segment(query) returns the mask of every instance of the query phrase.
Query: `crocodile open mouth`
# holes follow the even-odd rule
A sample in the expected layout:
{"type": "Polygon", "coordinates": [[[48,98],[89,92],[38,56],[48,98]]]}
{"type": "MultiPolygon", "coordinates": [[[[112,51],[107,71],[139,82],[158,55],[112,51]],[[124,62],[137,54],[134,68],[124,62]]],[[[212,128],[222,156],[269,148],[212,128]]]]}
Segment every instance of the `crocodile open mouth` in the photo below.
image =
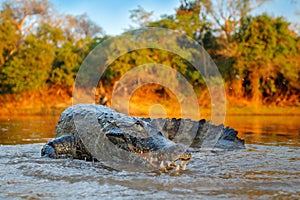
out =
{"type": "Polygon", "coordinates": [[[155,168],[159,169],[161,172],[165,172],[166,173],[172,171],[181,171],[186,170],[186,168],[191,158],[191,154],[189,153],[184,153],[178,156],[173,157],[171,156],[166,156],[162,155],[168,153],[163,151],[155,152],[142,152],[130,151],[141,157],[144,159],[155,168]]]}
{"type": "Polygon", "coordinates": [[[187,165],[191,158],[191,154],[185,151],[183,145],[177,144],[171,141],[164,137],[162,133],[160,132],[150,137],[144,138],[139,138],[123,132],[118,129],[118,130],[109,131],[106,135],[111,142],[119,148],[135,154],[147,161],[150,165],[159,170],[166,173],[168,172],[181,171],[186,170],[187,165]]]}
{"type": "Polygon", "coordinates": [[[159,164],[159,168],[162,172],[179,171],[186,170],[187,164],[188,164],[191,157],[191,155],[190,153],[186,153],[186,154],[181,155],[173,160],[174,161],[163,160],[159,160],[159,158],[156,162],[151,161],[151,158],[149,162],[149,163],[153,165],[154,166],[158,166],[159,164]]]}

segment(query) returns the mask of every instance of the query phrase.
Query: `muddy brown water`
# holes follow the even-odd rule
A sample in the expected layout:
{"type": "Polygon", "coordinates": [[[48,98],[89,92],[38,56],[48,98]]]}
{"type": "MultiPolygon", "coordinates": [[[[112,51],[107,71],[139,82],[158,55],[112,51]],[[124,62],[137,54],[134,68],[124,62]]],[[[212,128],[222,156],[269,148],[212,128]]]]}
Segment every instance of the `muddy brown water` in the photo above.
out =
{"type": "Polygon", "coordinates": [[[192,159],[186,171],[177,176],[165,174],[120,171],[104,166],[101,162],[96,163],[67,159],[52,160],[40,157],[40,149],[45,142],[54,136],[53,132],[58,117],[34,116],[36,117],[0,118],[0,199],[129,199],[229,199],[300,199],[300,116],[231,116],[226,118],[226,124],[238,130],[240,136],[246,140],[246,150],[226,151],[203,149],[192,153],[192,159]]]}

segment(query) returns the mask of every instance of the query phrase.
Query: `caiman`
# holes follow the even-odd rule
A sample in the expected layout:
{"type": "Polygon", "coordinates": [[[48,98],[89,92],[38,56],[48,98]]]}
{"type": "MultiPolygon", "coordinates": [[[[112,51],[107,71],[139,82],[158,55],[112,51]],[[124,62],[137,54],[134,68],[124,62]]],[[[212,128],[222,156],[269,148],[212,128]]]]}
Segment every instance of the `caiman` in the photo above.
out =
{"type": "Polygon", "coordinates": [[[237,137],[237,131],[228,127],[221,125],[216,126],[205,120],[195,121],[188,119],[156,119],[135,117],[126,115],[104,106],[92,104],[79,104],[66,109],[61,115],[56,127],[56,137],[43,146],[41,153],[42,156],[53,158],[59,158],[69,156],[75,159],[94,160],[104,160],[113,162],[125,160],[128,161],[142,162],[147,165],[165,172],[185,170],[188,163],[191,158],[191,154],[188,148],[212,147],[215,148],[229,149],[244,148],[244,141],[237,137]]]}

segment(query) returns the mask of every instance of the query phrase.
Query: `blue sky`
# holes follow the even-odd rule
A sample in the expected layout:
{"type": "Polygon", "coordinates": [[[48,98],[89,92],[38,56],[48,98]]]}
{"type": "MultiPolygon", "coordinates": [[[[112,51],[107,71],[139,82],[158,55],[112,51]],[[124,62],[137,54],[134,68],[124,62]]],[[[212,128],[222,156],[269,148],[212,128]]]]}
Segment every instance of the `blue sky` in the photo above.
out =
{"type": "Polygon", "coordinates": [[[101,27],[102,27],[107,34],[112,35],[121,34],[126,29],[128,29],[130,24],[132,24],[130,18],[129,19],[130,14],[129,10],[137,9],[138,5],[143,7],[146,11],[154,11],[154,19],[159,19],[160,15],[165,14],[171,14],[175,12],[175,8],[180,5],[180,0],[168,0],[164,1],[160,0],[103,0],[89,0],[91,1],[83,0],[48,0],[53,3],[57,10],[69,14],[78,14],[87,13],[88,16],[101,27]]]}
{"type": "MultiPolygon", "coordinates": [[[[145,10],[154,12],[154,18],[157,19],[163,14],[174,14],[174,9],[180,5],[180,0],[104,0],[49,0],[55,7],[59,12],[75,15],[86,13],[93,21],[103,28],[106,34],[113,35],[121,34],[125,29],[128,29],[131,22],[129,18],[130,14],[129,11],[138,7],[138,5],[142,6],[145,10]]],[[[268,2],[261,7],[256,10],[255,14],[266,12],[274,16],[284,16],[288,21],[300,23],[300,15],[295,15],[297,9],[300,13],[300,4],[299,0],[272,0],[274,1],[268,2]]],[[[0,0],[1,3],[4,0],[0,0]]]]}
{"type": "MultiPolygon", "coordinates": [[[[157,19],[163,14],[173,14],[176,7],[180,6],[180,1],[178,0],[108,0],[89,0],[91,1],[83,0],[50,0],[55,6],[59,11],[70,14],[78,14],[87,13],[90,18],[105,30],[106,33],[110,35],[114,35],[122,33],[125,29],[129,28],[131,22],[129,18],[130,14],[129,11],[138,7],[138,5],[142,6],[145,10],[154,12],[154,18],[157,19]]],[[[300,2],[297,2],[297,0],[275,0],[265,3],[263,6],[256,10],[255,14],[266,12],[274,16],[283,16],[289,21],[295,22],[298,20],[300,23],[300,15],[296,16],[296,10],[300,10],[300,2]]]]}

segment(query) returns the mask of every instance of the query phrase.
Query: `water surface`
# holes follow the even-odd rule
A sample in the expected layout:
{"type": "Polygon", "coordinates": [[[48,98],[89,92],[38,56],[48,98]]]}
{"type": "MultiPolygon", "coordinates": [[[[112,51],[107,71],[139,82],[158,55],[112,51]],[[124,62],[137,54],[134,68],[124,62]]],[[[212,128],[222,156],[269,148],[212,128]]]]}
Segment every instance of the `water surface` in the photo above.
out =
{"type": "Polygon", "coordinates": [[[242,199],[300,199],[300,133],[299,116],[242,116],[226,117],[226,123],[239,131],[239,135],[246,139],[246,150],[226,151],[203,149],[193,152],[191,161],[187,170],[178,176],[148,172],[143,173],[123,171],[118,171],[104,166],[101,162],[97,163],[87,162],[78,160],[64,159],[57,160],[40,158],[40,150],[44,142],[55,135],[53,134],[57,117],[24,117],[16,119],[0,119],[0,169],[0,199],[112,199],[130,199],[134,198],[155,199],[242,199]]]}
{"type": "Polygon", "coordinates": [[[56,124],[60,116],[21,116],[5,117],[1,116],[0,119],[0,144],[6,144],[4,145],[15,144],[26,144],[39,143],[43,143],[54,137],[54,133],[56,124]]]}

